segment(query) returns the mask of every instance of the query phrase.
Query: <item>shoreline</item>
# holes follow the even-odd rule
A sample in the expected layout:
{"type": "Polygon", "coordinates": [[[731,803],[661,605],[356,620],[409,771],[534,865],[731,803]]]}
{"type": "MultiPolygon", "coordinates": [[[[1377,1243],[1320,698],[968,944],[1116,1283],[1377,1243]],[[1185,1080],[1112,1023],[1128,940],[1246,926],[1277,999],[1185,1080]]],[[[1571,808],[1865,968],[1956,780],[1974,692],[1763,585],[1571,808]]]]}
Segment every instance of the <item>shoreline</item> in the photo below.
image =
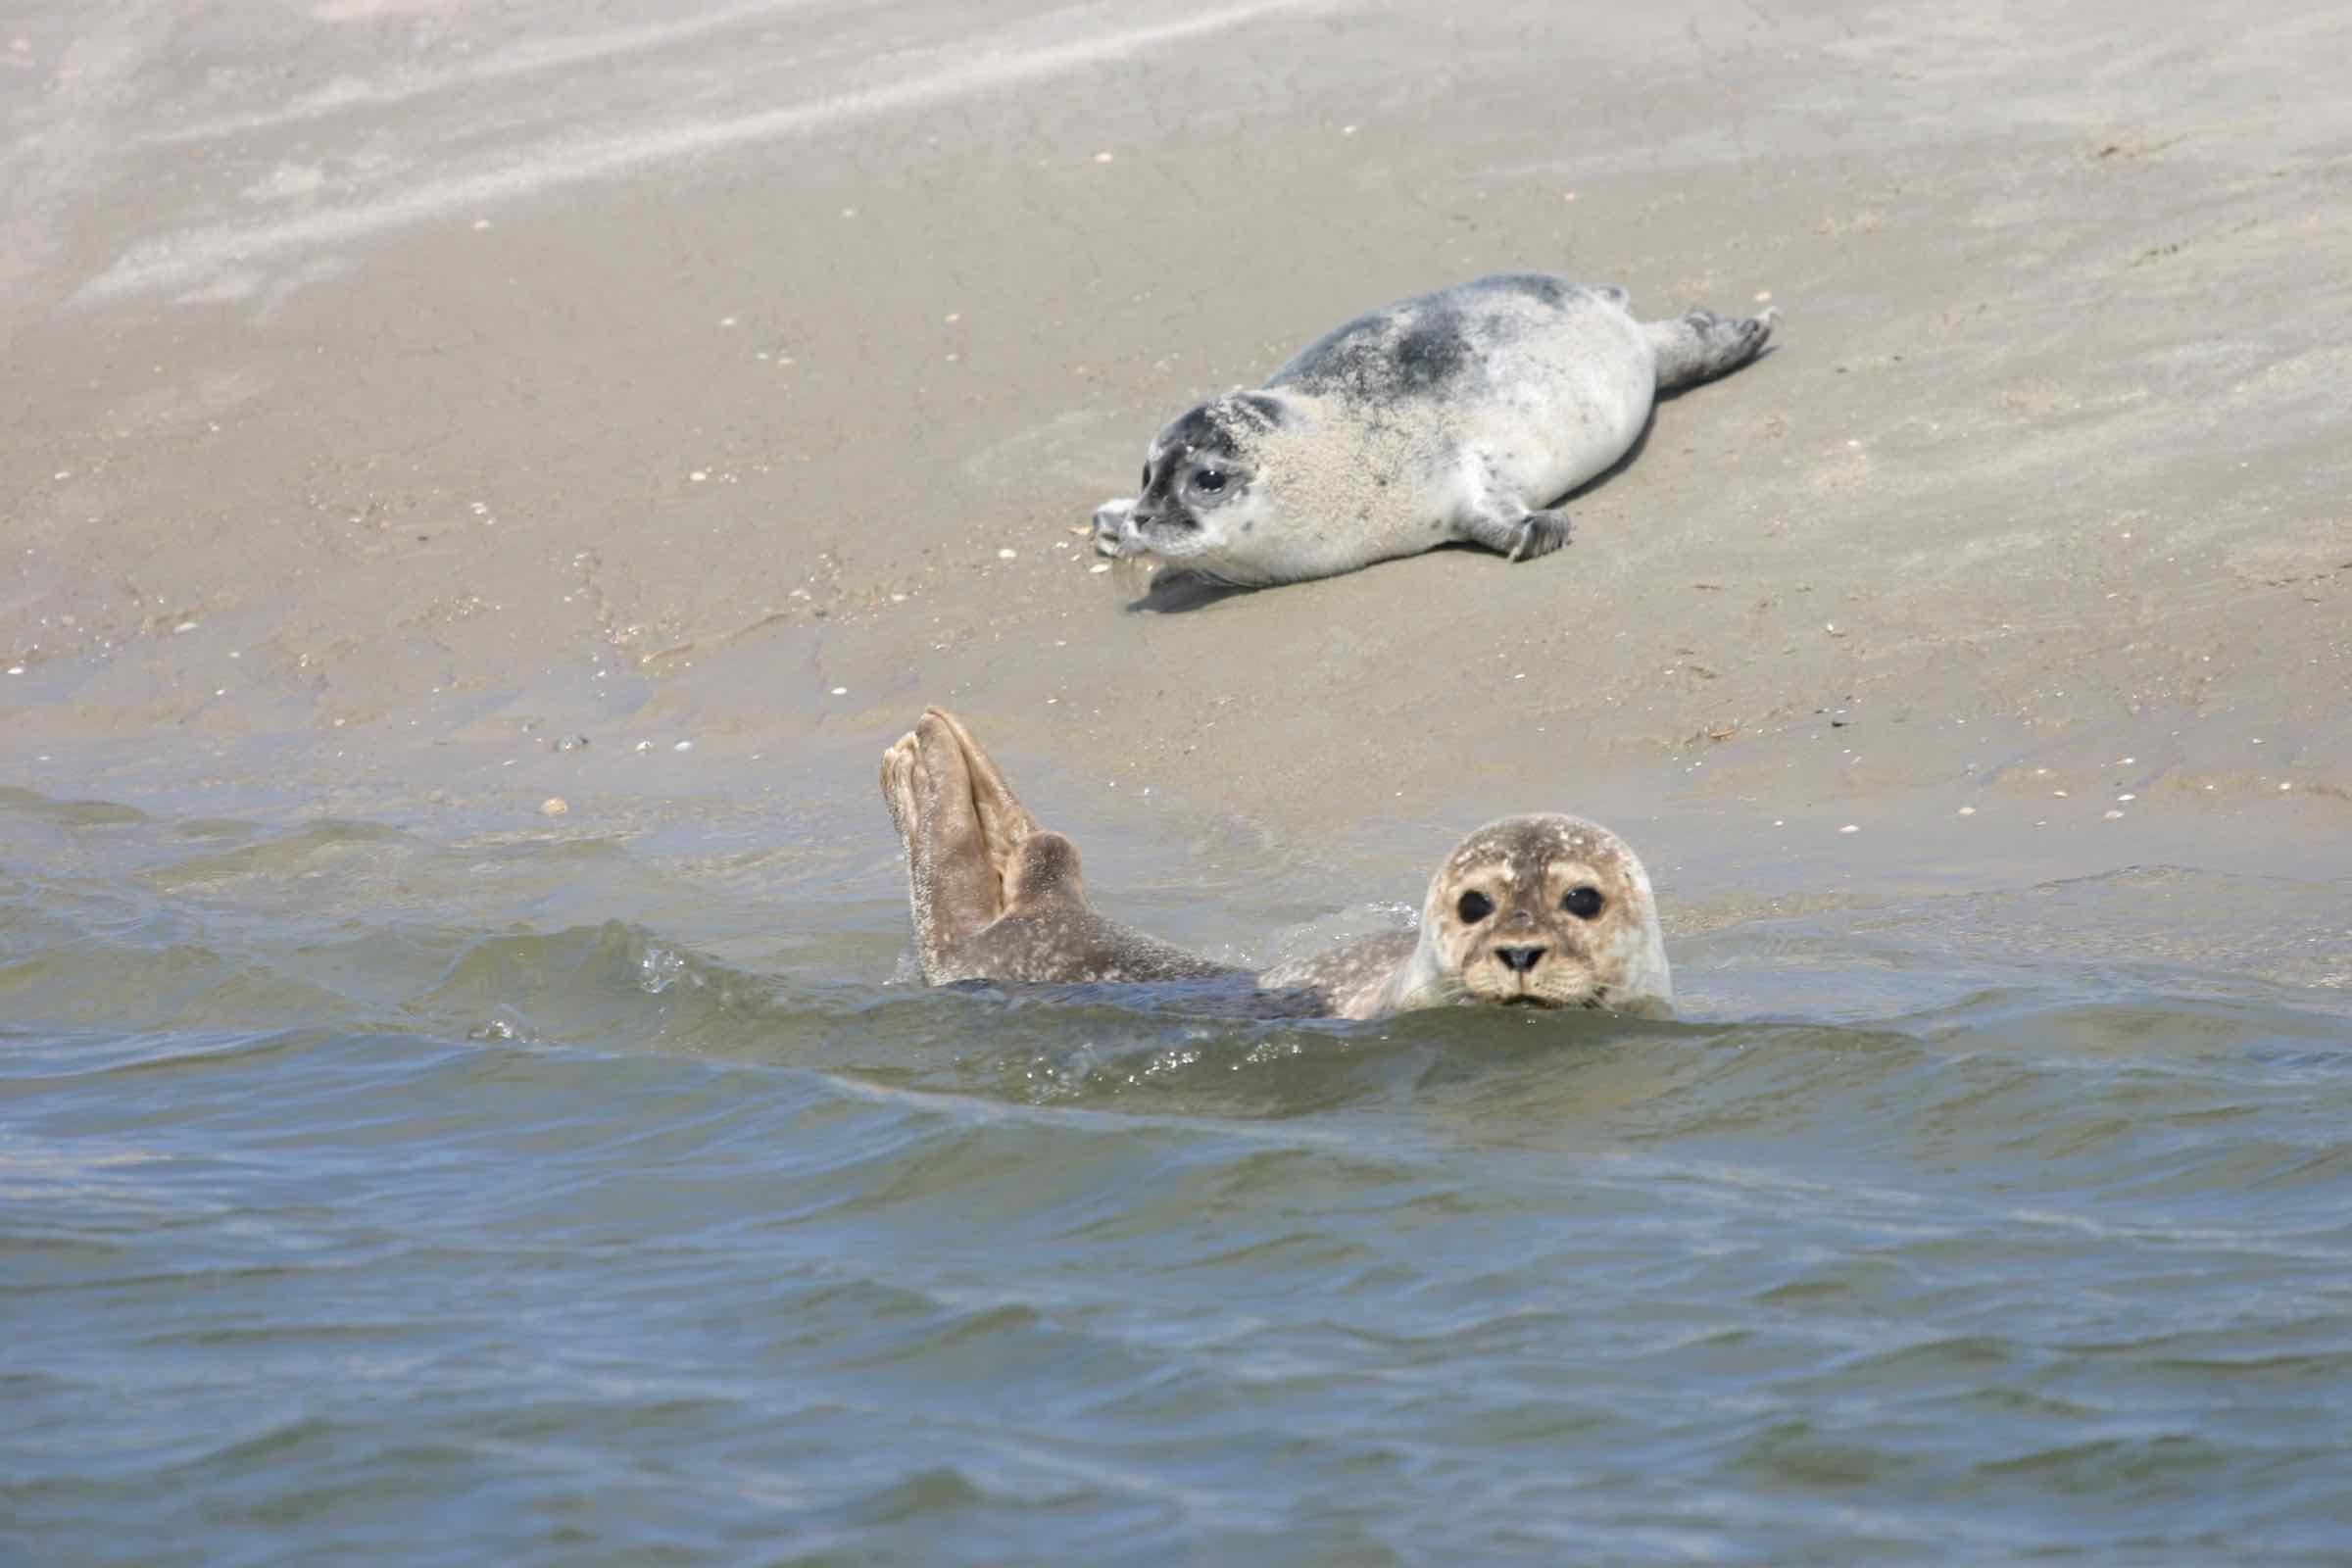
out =
{"type": "MultiPolygon", "coordinates": [[[[2322,45],[2352,27],[2319,7],[2132,54],[2128,82],[2106,66],[2123,20],[2082,13],[2031,38],[1864,13],[1765,24],[1690,6],[1627,28],[1613,71],[1548,95],[1544,8],[1490,0],[1446,28],[1371,5],[1264,6],[1234,12],[1221,73],[1131,43],[1143,13],[1114,6],[1033,91],[916,92],[973,35],[947,7],[778,20],[767,6],[710,7],[644,31],[577,32],[464,6],[371,7],[78,35],[60,12],[11,50],[38,148],[78,159],[0,238],[22,288],[0,321],[7,469],[26,478],[0,510],[0,702],[14,786],[190,813],[354,815],[469,834],[549,832],[541,802],[567,800],[558,835],[717,824],[769,813],[880,834],[869,761],[930,701],[965,711],[1092,843],[1172,862],[1219,822],[1344,874],[1412,875],[1411,827],[1541,807],[1587,810],[1723,884],[1811,868],[1825,884],[2186,860],[2341,876],[2352,863],[2352,466],[2334,428],[2352,286],[2325,265],[2352,236],[2322,45]],[[1772,299],[1784,320],[1764,360],[1662,405],[1642,453],[1571,504],[1578,541],[1525,565],[1452,550],[1171,614],[1130,612],[1137,578],[1091,571],[1081,525],[1164,417],[1382,300],[1510,266],[1625,283],[1645,315],[1772,299]],[[344,219],[565,153],[583,125],[627,146],[877,92],[854,129],[811,125],[356,228],[344,219]],[[89,293],[128,258],[179,254],[191,268],[177,292],[89,293]],[[202,236],[275,225],[312,237],[234,256],[202,236]],[[1192,223],[1202,166],[1256,170],[1192,223]],[[1518,117],[1468,112],[1452,88],[1479,72],[1518,117]],[[696,121],[659,89],[700,83],[696,121]]],[[[1042,11],[1004,36],[1047,49],[1042,11]]]]}

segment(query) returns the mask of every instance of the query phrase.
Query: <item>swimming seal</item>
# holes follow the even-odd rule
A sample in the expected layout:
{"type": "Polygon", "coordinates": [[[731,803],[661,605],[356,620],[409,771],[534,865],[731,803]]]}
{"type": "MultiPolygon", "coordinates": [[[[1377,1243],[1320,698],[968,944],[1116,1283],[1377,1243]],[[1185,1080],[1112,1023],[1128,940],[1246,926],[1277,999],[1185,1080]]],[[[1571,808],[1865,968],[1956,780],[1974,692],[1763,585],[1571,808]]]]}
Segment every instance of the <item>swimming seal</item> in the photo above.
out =
{"type": "Polygon", "coordinates": [[[882,758],[881,791],[906,848],[917,961],[927,985],[968,980],[1046,983],[1234,979],[1288,997],[1284,1010],[1360,1019],[1465,1002],[1654,1014],[1671,1011],[1671,978],[1648,877],[1631,848],[1609,830],[1572,815],[1508,816],[1481,827],[1455,848],[1429,882],[1417,930],[1380,935],[1254,974],[1222,965],[1108,920],[1092,907],[1073,842],[1044,827],[1018,801],[996,764],[959,719],[935,707],[882,758]]]}
{"type": "Polygon", "coordinates": [[[1750,361],[1769,340],[1777,315],[1733,318],[1698,310],[1670,321],[1637,321],[1623,289],[1524,272],[1493,275],[1389,306],[1348,321],[1299,352],[1256,391],[1237,391],[1196,406],[1166,426],[1150,446],[1139,496],[1107,502],[1094,514],[1094,546],[1106,557],[1151,557],[1216,584],[1259,586],[1330,575],[1460,540],[1524,562],[1567,544],[1571,525],[1558,501],[1622,459],[1645,428],[1655,396],[1722,374],[1750,361]]]}

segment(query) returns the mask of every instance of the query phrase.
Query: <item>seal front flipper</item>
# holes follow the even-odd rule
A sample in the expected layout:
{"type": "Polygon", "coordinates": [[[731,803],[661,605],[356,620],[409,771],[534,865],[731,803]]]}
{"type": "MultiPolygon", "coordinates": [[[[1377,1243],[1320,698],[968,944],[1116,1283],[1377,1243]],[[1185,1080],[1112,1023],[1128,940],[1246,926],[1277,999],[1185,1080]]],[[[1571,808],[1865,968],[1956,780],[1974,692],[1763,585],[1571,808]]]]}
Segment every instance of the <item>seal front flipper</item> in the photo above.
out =
{"type": "Polygon", "coordinates": [[[1572,524],[1564,513],[1546,510],[1529,512],[1516,527],[1514,546],[1506,553],[1510,561],[1517,563],[1551,553],[1567,544],[1572,535],[1572,524]]]}
{"type": "Polygon", "coordinates": [[[1532,511],[1515,502],[1492,497],[1461,519],[1458,525],[1459,537],[1498,553],[1515,563],[1550,554],[1570,542],[1573,526],[1566,514],[1555,510],[1532,511]]]}

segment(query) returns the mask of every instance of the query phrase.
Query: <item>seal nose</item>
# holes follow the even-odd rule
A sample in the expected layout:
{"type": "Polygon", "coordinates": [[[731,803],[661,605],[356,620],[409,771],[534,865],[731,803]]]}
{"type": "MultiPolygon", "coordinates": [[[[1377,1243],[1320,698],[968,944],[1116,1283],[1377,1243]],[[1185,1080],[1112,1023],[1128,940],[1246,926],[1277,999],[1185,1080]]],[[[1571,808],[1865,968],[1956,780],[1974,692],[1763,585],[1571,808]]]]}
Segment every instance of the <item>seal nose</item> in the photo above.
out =
{"type": "Polygon", "coordinates": [[[1523,974],[1530,972],[1548,951],[1547,947],[1537,945],[1522,946],[1503,946],[1494,949],[1494,954],[1512,972],[1523,974]]]}

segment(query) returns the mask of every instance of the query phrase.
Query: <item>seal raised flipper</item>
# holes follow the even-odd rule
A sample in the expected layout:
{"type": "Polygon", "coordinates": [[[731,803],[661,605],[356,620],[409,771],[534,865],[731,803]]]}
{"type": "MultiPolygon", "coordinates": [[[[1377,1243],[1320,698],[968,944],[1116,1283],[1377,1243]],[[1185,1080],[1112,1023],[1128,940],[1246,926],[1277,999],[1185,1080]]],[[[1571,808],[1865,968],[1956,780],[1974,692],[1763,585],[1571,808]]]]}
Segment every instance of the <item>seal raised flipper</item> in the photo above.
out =
{"type": "Polygon", "coordinates": [[[954,951],[1004,914],[1004,866],[1010,850],[989,843],[972,792],[972,778],[955,729],[933,711],[926,711],[916,728],[885,751],[881,768],[882,794],[906,850],[909,896],[920,966],[927,982],[950,978],[954,951]]]}
{"type": "Polygon", "coordinates": [[[1003,886],[1003,906],[1009,907],[1017,902],[1016,887],[1021,881],[1020,853],[1030,839],[1046,831],[1015,795],[991,757],[956,715],[933,706],[925,710],[924,721],[943,726],[954,741],[953,749],[942,746],[943,760],[951,752],[961,760],[986,855],[1003,886]]]}
{"type": "Polygon", "coordinates": [[[926,984],[971,979],[1045,983],[1209,978],[1235,971],[1105,919],[1092,908],[1086,894],[1077,848],[1066,836],[1044,828],[1020,803],[993,760],[956,716],[932,707],[909,734],[885,751],[881,772],[882,793],[906,850],[910,906],[919,964],[926,984]]]}

